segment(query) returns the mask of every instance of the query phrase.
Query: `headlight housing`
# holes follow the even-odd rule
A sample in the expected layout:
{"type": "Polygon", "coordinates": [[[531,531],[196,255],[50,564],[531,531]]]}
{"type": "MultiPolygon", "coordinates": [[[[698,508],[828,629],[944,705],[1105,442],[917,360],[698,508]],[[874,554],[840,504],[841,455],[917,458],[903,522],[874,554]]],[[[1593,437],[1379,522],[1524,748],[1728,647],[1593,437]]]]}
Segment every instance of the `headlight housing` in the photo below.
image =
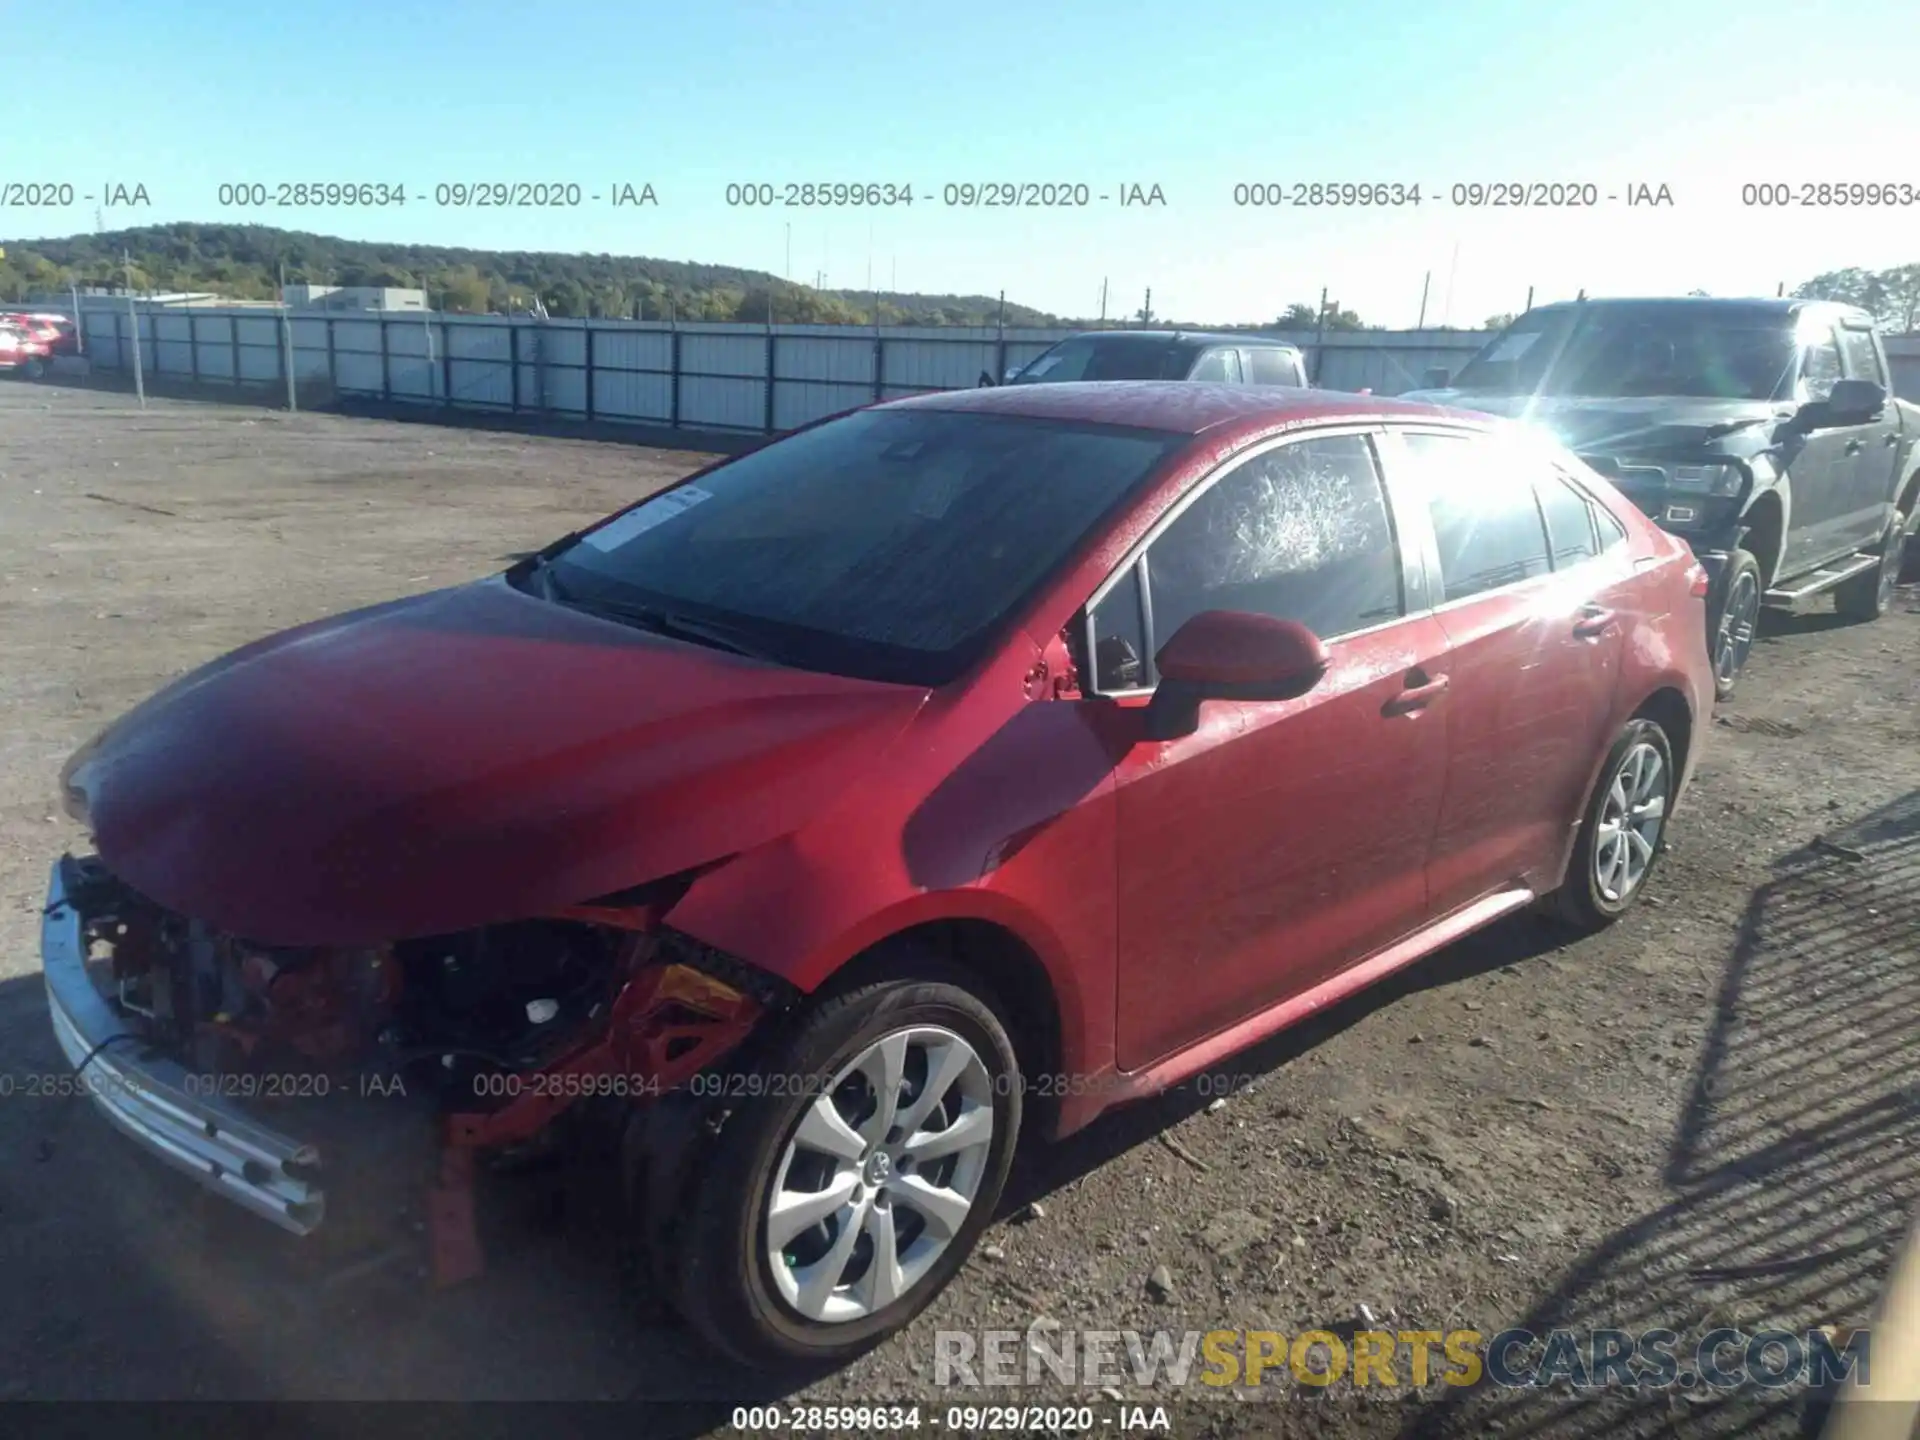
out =
{"type": "Polygon", "coordinates": [[[1728,498],[1738,496],[1744,488],[1746,477],[1745,469],[1737,461],[1723,460],[1681,464],[1622,460],[1595,467],[1626,489],[1658,489],[1706,497],[1728,498]]]}
{"type": "Polygon", "coordinates": [[[1740,494],[1744,480],[1744,474],[1739,466],[1731,462],[1710,462],[1697,464],[1677,465],[1668,468],[1668,484],[1671,489],[1691,492],[1718,497],[1730,497],[1740,494]]]}
{"type": "Polygon", "coordinates": [[[69,818],[91,829],[90,796],[88,787],[82,783],[82,771],[98,750],[112,727],[108,725],[97,732],[72,753],[61,769],[58,779],[61,809],[69,818]]]}

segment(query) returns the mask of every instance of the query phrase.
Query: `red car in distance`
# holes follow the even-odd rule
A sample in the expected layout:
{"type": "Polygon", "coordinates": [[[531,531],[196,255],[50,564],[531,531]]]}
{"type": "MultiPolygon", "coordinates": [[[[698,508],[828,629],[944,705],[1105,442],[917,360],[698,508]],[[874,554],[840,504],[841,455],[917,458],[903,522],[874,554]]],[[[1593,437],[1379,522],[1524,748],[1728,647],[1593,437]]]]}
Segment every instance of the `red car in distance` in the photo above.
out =
{"type": "Polygon", "coordinates": [[[752,1365],[843,1360],[909,1320],[955,1272],[992,1216],[1019,1136],[1070,1134],[1112,1105],[1162,1089],[1502,916],[1540,902],[1583,928],[1607,925],[1641,895],[1700,748],[1712,695],[1702,571],[1687,551],[1567,453],[1501,421],[1375,397],[1153,382],[1016,386],[916,397],[833,418],[716,465],[494,576],[261,639],[164,689],[75,753],[62,789],[99,853],[56,863],[42,934],[54,1029],[96,1103],[144,1147],[287,1230],[310,1231],[353,1193],[300,1106],[206,1076],[392,1073],[436,1088],[445,1190],[458,1197],[459,1155],[526,1144],[586,1099],[611,1100],[625,1129],[640,1232],[671,1301],[707,1340],[752,1365]]]}
{"type": "Polygon", "coordinates": [[[0,371],[37,379],[47,372],[52,352],[50,342],[32,327],[0,316],[0,371]]]}
{"type": "Polygon", "coordinates": [[[48,356],[79,353],[77,330],[72,320],[63,315],[37,312],[0,313],[0,323],[11,323],[25,330],[31,338],[44,345],[48,356]]]}

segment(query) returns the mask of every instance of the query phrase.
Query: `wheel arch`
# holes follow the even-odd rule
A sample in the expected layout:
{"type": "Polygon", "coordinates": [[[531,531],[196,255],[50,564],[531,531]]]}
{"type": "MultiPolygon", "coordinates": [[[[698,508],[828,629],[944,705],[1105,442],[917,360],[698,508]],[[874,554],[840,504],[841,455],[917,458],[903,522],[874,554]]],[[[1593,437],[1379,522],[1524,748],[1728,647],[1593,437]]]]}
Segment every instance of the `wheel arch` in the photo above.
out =
{"type": "MultiPolygon", "coordinates": [[[[1023,1076],[1028,1078],[1062,1072],[1067,1062],[1066,1051],[1071,1042],[1054,977],[1036,950],[1020,934],[992,919],[973,916],[950,916],[920,921],[887,935],[848,959],[812,997],[821,999],[886,977],[906,950],[927,952],[978,978],[1006,1021],[1023,1076]]],[[[1052,1086],[1037,1091],[1029,1085],[1027,1102],[1045,1101],[1052,1086]]],[[[1037,1129],[1051,1134],[1056,1119],[1049,1108],[1037,1129]]]]}
{"type": "Polygon", "coordinates": [[[1920,505],[1920,450],[1917,450],[1910,469],[1896,490],[1896,505],[1901,514],[1911,522],[1916,510],[1920,505]]]}
{"type": "Polygon", "coordinates": [[[1672,685],[1663,685],[1653,691],[1635,708],[1630,718],[1652,720],[1666,733],[1672,751],[1676,776],[1686,776],[1692,751],[1696,721],[1692,707],[1681,690],[1672,685]]]}
{"type": "Polygon", "coordinates": [[[1760,567],[1763,590],[1773,586],[1784,551],[1790,499],[1782,487],[1774,486],[1758,495],[1740,519],[1741,546],[1753,554],[1760,567]]]}

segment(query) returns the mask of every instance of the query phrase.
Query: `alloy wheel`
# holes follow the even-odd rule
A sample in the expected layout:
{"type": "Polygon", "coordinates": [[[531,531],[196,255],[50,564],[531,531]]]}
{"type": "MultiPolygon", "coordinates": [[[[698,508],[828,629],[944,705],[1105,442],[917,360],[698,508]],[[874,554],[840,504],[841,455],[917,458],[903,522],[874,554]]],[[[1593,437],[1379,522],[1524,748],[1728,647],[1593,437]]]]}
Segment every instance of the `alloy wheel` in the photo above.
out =
{"type": "Polygon", "coordinates": [[[1601,810],[1593,852],[1594,877],[1598,891],[1611,904],[1620,904],[1632,896],[1646,876],[1658,846],[1669,799],[1669,767],[1655,745],[1642,741],[1627,751],[1615,771],[1601,810]]]}
{"type": "Polygon", "coordinates": [[[1723,606],[1716,637],[1714,664],[1716,677],[1723,685],[1731,683],[1745,664],[1757,629],[1760,606],[1759,582],[1756,576],[1749,571],[1738,574],[1723,606]]]}
{"type": "Polygon", "coordinates": [[[967,1040],[940,1026],[918,1026],[893,1032],[873,1041],[836,1074],[804,1108],[778,1164],[763,1211],[764,1250],[780,1295],[798,1314],[814,1322],[839,1323],[860,1319],[893,1305],[923,1279],[959,1234],[972,1210],[987,1168],[994,1130],[994,1088],[988,1068],[967,1040]]]}

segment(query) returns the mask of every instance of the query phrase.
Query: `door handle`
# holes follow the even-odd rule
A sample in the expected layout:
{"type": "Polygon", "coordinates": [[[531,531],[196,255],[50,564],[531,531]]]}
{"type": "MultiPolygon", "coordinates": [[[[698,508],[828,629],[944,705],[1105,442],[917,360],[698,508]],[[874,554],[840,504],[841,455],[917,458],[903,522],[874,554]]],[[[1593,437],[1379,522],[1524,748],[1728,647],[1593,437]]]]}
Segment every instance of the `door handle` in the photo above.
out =
{"type": "Polygon", "coordinates": [[[1844,453],[1850,456],[1859,454],[1864,447],[1864,442],[1857,438],[1848,439],[1844,448],[1844,453]]]}
{"type": "Polygon", "coordinates": [[[1426,707],[1447,690],[1449,682],[1448,675],[1442,674],[1417,683],[1409,684],[1396,696],[1388,700],[1383,708],[1387,715],[1396,715],[1416,712],[1426,707]]]}
{"type": "Polygon", "coordinates": [[[1900,436],[1896,433],[1889,432],[1883,436],[1883,446],[1887,448],[1895,448],[1900,442],[1900,436]]]}
{"type": "Polygon", "coordinates": [[[1615,621],[1615,611],[1595,605],[1583,606],[1572,628],[1575,636],[1581,638],[1595,638],[1603,634],[1615,621]]]}

